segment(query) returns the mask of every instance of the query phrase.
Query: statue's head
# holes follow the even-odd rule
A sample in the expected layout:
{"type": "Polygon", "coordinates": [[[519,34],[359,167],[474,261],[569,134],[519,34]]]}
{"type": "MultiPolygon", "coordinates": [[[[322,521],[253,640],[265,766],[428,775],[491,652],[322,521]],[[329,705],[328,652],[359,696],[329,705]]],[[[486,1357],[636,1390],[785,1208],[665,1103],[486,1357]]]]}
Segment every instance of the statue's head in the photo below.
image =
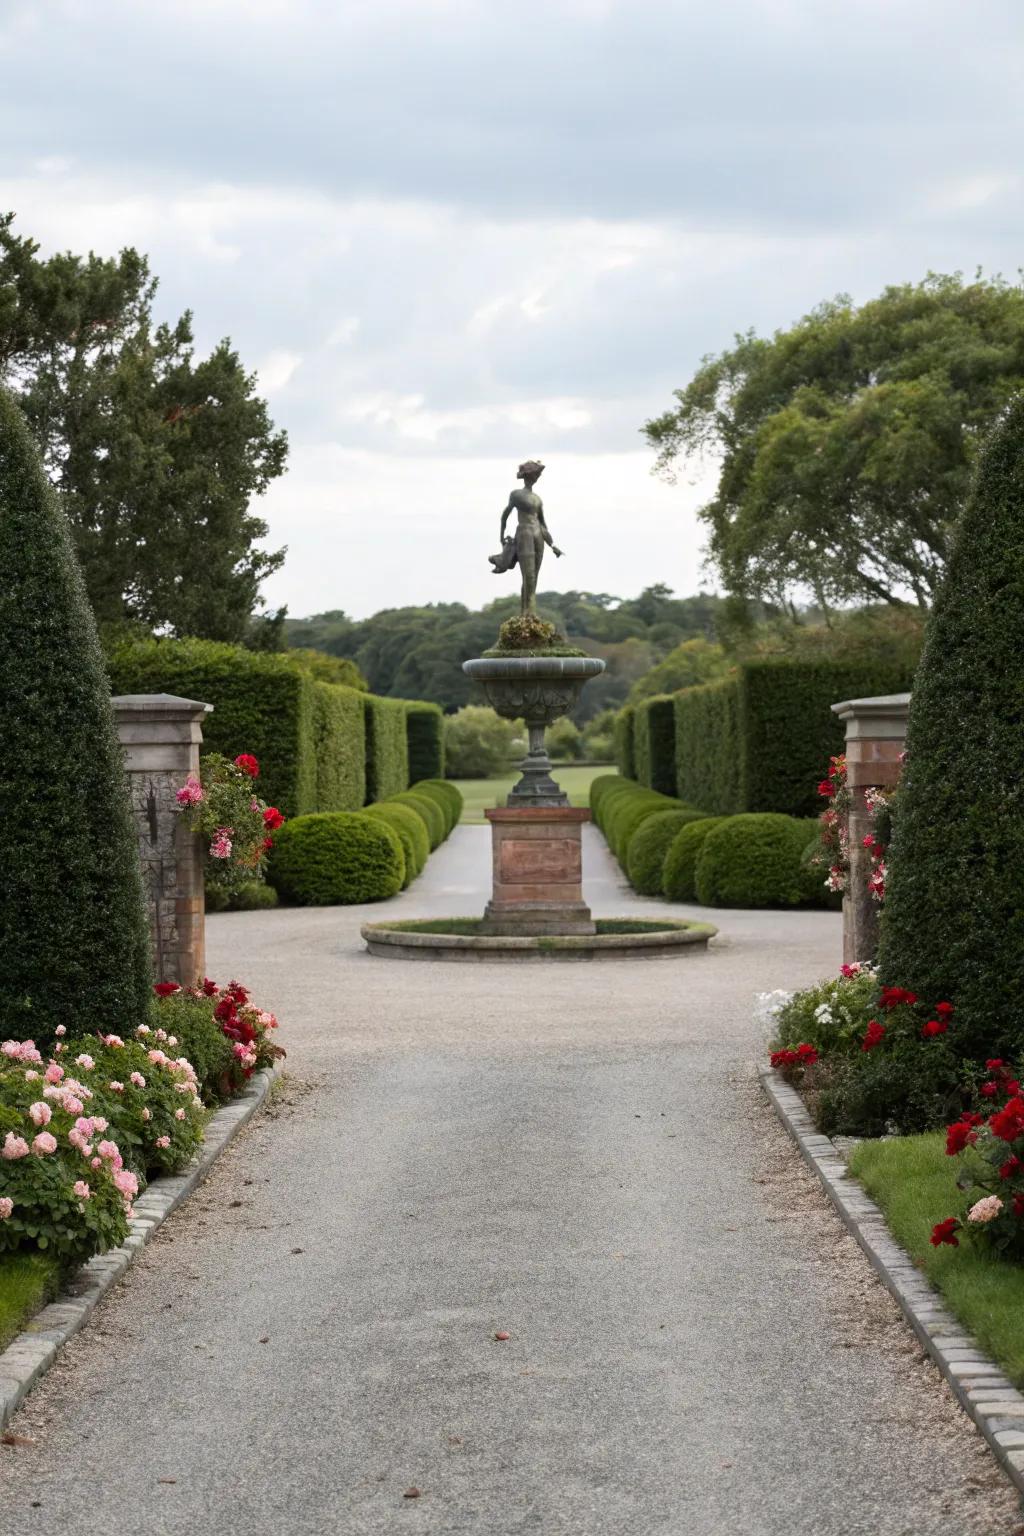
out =
{"type": "Polygon", "coordinates": [[[545,466],[540,461],[528,460],[520,465],[517,472],[517,477],[523,480],[527,486],[532,486],[543,472],[545,466]]]}

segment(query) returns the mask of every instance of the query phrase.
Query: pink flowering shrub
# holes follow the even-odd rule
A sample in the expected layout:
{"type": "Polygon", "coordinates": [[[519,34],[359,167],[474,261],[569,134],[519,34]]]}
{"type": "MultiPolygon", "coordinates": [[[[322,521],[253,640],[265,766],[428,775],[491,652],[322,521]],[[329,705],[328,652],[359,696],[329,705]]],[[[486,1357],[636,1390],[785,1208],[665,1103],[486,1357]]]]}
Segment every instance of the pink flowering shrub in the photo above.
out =
{"type": "Polygon", "coordinates": [[[31,1042],[5,1042],[0,1055],[0,1252],[32,1246],[72,1263],[125,1241],[132,1201],[141,1181],[127,1165],[107,1116],[100,1112],[91,1089],[81,1078],[81,1068],[40,1059],[31,1042]]]}
{"type": "Polygon", "coordinates": [[[62,1060],[75,1055],[75,1071],[94,1094],[94,1102],[102,1105],[126,1163],[147,1177],[178,1171],[190,1162],[201,1144],[206,1116],[195,1071],[181,1049],[177,1037],[162,1030],[146,1037],[123,1040],[116,1035],[86,1037],[70,1044],[62,1060]]]}

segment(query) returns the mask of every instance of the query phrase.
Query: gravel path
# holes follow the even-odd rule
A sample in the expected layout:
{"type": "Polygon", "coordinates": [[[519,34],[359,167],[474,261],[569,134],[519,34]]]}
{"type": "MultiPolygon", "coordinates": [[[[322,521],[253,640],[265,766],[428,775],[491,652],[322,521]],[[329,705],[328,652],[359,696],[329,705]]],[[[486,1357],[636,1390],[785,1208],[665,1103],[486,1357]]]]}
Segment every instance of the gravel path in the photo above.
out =
{"type": "MultiPolygon", "coordinates": [[[[831,913],[718,913],[723,938],[705,957],[528,968],[415,964],[369,959],[357,939],[366,908],[218,916],[209,923],[210,974],[242,977],[281,1016],[290,1072],[272,1107],[221,1160],[206,1187],[176,1216],[34,1395],[11,1428],[34,1443],[0,1448],[0,1532],[21,1536],[79,1530],[231,1536],[373,1536],[377,1533],[572,1536],[1006,1536],[1022,1529],[1015,1495],[951,1400],[762,1102],[751,1069],[763,1046],[750,1015],[754,991],[808,982],[836,964],[839,922],[831,913]]],[[[488,868],[488,829],[462,827],[407,895],[372,912],[430,915],[479,912],[488,868]]],[[[666,908],[628,894],[596,834],[588,834],[589,897],[600,914],[666,908]]]]}

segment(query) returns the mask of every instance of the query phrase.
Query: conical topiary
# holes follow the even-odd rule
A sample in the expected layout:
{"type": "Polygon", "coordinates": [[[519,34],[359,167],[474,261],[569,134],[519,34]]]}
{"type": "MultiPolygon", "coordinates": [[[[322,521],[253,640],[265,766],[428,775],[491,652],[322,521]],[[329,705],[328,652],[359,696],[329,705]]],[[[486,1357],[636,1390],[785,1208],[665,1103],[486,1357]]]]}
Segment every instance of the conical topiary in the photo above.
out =
{"type": "Polygon", "coordinates": [[[890,854],[880,948],[881,980],[916,992],[927,1007],[948,1000],[956,1006],[947,1041],[958,1054],[986,1057],[1024,1048],[1024,397],[1012,402],[983,449],[972,493],[955,535],[945,582],[937,596],[911,698],[906,761],[896,809],[894,845],[890,854]]]}
{"type": "Polygon", "coordinates": [[[120,747],[114,727],[107,680],[93,617],[67,526],[21,412],[9,394],[0,389],[0,718],[4,722],[0,761],[0,1036],[49,1041],[59,1023],[76,1033],[126,1032],[145,1019],[149,996],[149,940],[137,846],[120,747]]]}

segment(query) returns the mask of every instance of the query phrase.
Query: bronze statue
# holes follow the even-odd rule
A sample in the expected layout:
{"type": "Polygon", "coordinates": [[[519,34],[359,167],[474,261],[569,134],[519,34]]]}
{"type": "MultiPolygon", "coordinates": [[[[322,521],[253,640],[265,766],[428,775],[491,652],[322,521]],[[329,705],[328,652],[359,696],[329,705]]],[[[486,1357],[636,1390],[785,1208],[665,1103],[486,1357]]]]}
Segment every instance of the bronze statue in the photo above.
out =
{"type": "Polygon", "coordinates": [[[545,521],[542,499],[533,490],[545,466],[537,461],[526,461],[518,467],[517,475],[525,485],[512,490],[501,518],[500,533],[502,548],[500,554],[489,557],[495,574],[503,573],[518,564],[522,576],[521,613],[535,613],[537,584],[545,543],[551,547],[554,554],[560,557],[562,552],[554,543],[545,521]],[[506,537],[505,531],[508,519],[515,509],[518,520],[515,536],[506,537]]]}

